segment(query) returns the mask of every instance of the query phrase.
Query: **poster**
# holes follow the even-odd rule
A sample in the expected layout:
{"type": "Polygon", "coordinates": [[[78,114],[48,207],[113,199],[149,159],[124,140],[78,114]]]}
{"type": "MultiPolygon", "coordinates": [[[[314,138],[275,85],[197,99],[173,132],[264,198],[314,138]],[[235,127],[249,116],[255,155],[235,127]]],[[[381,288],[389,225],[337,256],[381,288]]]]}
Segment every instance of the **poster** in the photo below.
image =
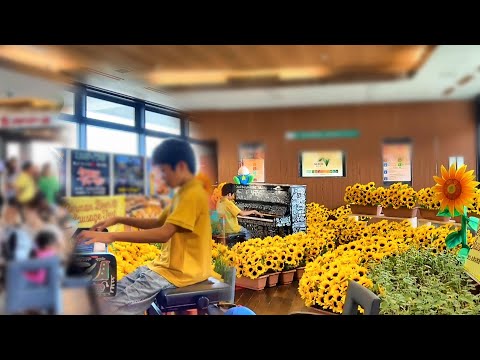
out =
{"type": "Polygon", "coordinates": [[[343,151],[306,151],[301,153],[300,165],[301,167],[301,177],[341,177],[345,176],[345,164],[343,151]]]}
{"type": "Polygon", "coordinates": [[[412,146],[410,142],[400,142],[398,143],[384,143],[382,151],[383,163],[383,181],[388,183],[401,182],[412,182],[411,159],[411,154],[412,146]]]}
{"type": "MultiPolygon", "coordinates": [[[[239,160],[240,166],[242,165],[247,167],[249,171],[254,177],[253,182],[265,182],[265,172],[264,168],[265,154],[265,146],[262,144],[241,144],[239,150],[239,160]]],[[[231,176],[237,175],[236,173],[231,176]]]]}
{"type": "Polygon", "coordinates": [[[473,278],[477,283],[480,283],[480,237],[477,233],[475,244],[470,248],[469,254],[465,263],[464,267],[469,276],[473,278]]]}
{"type": "Polygon", "coordinates": [[[72,196],[100,196],[109,195],[110,167],[110,155],[106,153],[91,152],[83,150],[71,150],[71,192],[72,196]]]}
{"type": "Polygon", "coordinates": [[[143,194],[145,185],[144,178],[144,158],[140,156],[122,155],[115,154],[114,157],[114,195],[134,195],[143,194]]]}
{"type": "MultiPolygon", "coordinates": [[[[74,220],[79,221],[78,228],[88,228],[100,221],[115,216],[126,217],[126,205],[125,196],[111,196],[93,197],[90,196],[86,197],[67,197],[67,209],[74,220]]],[[[118,224],[107,229],[111,232],[123,230],[123,225],[118,224]]]]}

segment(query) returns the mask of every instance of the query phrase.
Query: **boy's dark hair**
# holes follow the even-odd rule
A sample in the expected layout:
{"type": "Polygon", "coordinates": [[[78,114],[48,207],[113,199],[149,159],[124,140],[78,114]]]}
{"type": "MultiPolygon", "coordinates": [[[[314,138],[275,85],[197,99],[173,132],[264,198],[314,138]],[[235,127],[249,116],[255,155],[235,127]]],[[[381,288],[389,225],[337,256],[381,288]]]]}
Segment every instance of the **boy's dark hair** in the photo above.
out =
{"type": "Polygon", "coordinates": [[[222,188],[222,196],[225,196],[231,193],[231,194],[235,194],[236,190],[236,188],[235,184],[231,183],[226,183],[222,188]]]}
{"type": "Polygon", "coordinates": [[[22,170],[25,171],[26,171],[33,166],[32,162],[27,160],[27,161],[24,162],[22,166],[22,170]]]}
{"type": "Polygon", "coordinates": [[[37,235],[35,239],[35,242],[38,249],[43,249],[48,246],[56,243],[56,235],[51,231],[40,231],[37,235]]]}
{"type": "Polygon", "coordinates": [[[192,147],[187,141],[179,139],[174,138],[170,138],[165,140],[154,149],[152,156],[152,165],[170,165],[174,171],[177,164],[181,161],[185,161],[191,173],[194,174],[196,173],[196,161],[194,152],[192,147]]]}

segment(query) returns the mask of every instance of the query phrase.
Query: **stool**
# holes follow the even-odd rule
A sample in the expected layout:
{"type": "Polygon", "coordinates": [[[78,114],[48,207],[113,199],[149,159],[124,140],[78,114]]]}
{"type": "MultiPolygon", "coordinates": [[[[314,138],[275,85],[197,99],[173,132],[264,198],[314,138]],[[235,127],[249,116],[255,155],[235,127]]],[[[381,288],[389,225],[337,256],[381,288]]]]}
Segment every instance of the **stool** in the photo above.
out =
{"type": "Polygon", "coordinates": [[[176,288],[171,288],[163,290],[157,295],[149,310],[147,310],[148,314],[156,314],[160,315],[165,312],[182,311],[196,309],[199,315],[206,315],[209,305],[216,304],[223,301],[230,301],[232,296],[232,286],[214,278],[210,278],[207,280],[199,283],[184,287],[176,288]]]}

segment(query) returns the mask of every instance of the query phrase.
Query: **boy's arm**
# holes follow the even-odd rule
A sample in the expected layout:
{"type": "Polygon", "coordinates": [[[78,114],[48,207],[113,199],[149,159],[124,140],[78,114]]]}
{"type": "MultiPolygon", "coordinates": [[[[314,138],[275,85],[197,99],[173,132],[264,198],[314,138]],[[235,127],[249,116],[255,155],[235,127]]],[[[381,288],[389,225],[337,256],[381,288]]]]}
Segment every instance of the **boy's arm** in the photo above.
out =
{"type": "Polygon", "coordinates": [[[239,216],[237,215],[243,216],[247,216],[255,214],[261,217],[263,217],[263,215],[256,210],[242,210],[232,202],[229,202],[227,206],[227,210],[235,217],[239,216]]]}
{"type": "Polygon", "coordinates": [[[83,242],[87,245],[97,242],[105,243],[107,244],[115,241],[137,243],[166,243],[178,230],[178,226],[168,223],[159,228],[151,229],[139,232],[113,232],[109,233],[93,231],[82,231],[76,239],[79,242],[83,242]]]}
{"type": "Polygon", "coordinates": [[[239,215],[243,216],[256,215],[262,217],[263,217],[263,214],[262,214],[256,210],[241,210],[239,214],[239,215]]]}

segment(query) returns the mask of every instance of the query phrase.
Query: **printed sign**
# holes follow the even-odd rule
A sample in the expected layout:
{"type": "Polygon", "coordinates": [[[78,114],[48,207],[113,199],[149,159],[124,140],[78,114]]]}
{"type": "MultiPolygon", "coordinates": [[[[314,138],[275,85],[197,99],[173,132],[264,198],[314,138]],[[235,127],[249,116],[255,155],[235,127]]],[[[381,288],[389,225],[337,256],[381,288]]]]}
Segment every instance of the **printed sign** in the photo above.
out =
{"type": "Polygon", "coordinates": [[[301,177],[341,177],[345,175],[344,162],[344,153],[341,151],[306,151],[301,153],[301,177]]]}
{"type": "Polygon", "coordinates": [[[71,150],[71,192],[72,196],[100,196],[109,195],[110,163],[110,155],[106,153],[102,153],[79,150],[71,150]]]}
{"type": "Polygon", "coordinates": [[[139,156],[123,155],[114,155],[114,194],[119,195],[123,194],[128,195],[144,194],[144,158],[139,156]]]}
{"type": "Polygon", "coordinates": [[[383,178],[384,182],[412,182],[411,159],[411,155],[412,147],[411,143],[404,142],[406,143],[387,143],[383,144],[382,154],[383,156],[383,178]]]}
{"type": "Polygon", "coordinates": [[[244,165],[254,177],[253,182],[265,182],[265,146],[262,144],[241,144],[239,151],[239,159],[240,165],[244,165]]]}

